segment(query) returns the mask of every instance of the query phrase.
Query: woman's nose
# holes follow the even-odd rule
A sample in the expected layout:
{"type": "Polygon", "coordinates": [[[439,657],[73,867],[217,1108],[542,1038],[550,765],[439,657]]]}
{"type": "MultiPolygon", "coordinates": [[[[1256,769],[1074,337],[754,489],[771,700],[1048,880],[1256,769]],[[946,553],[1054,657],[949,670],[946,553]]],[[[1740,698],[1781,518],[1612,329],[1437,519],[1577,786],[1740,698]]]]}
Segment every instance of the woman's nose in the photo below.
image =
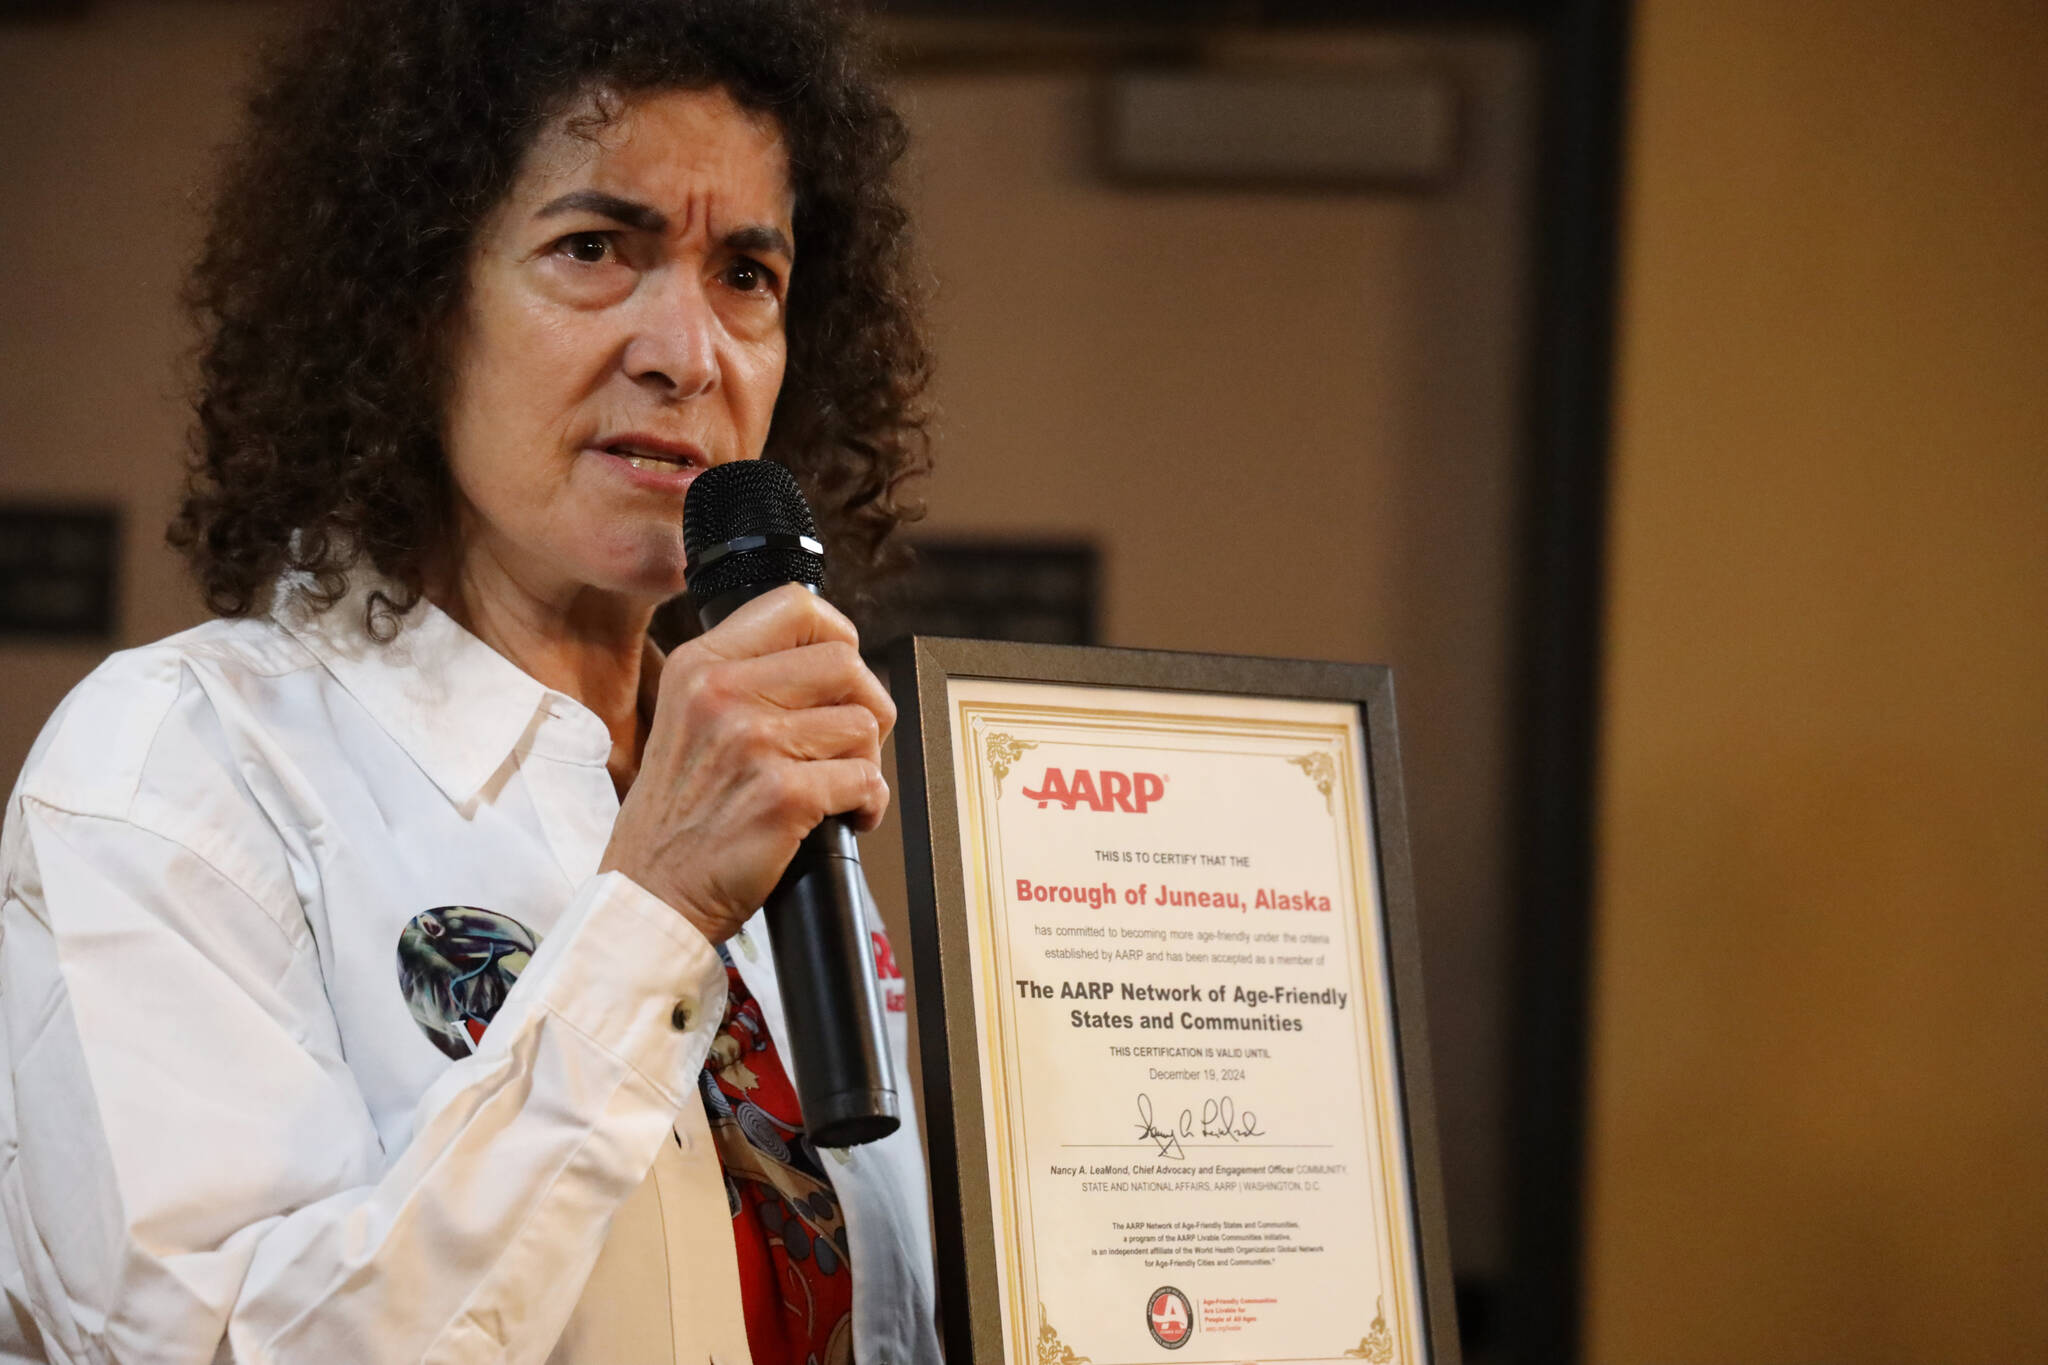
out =
{"type": "Polygon", "coordinates": [[[701,395],[717,385],[719,374],[718,341],[721,324],[701,284],[676,272],[676,278],[658,282],[663,287],[648,288],[657,282],[651,279],[642,284],[642,301],[623,359],[627,374],[639,384],[657,390],[657,397],[677,401],[701,395]]]}

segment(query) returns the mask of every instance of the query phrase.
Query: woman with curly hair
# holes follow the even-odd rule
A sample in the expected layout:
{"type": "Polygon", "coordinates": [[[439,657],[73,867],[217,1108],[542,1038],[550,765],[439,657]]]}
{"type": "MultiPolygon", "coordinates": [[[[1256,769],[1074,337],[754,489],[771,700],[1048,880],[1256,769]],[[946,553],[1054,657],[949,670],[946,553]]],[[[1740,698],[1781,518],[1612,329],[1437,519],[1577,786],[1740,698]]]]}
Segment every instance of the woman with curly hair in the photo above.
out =
{"type": "Polygon", "coordinates": [[[811,1145],[789,1087],[778,992],[757,910],[806,831],[834,813],[871,828],[888,802],[877,759],[894,714],[838,611],[794,587],[762,596],[694,639],[683,613],[682,497],[704,468],[767,456],[791,468],[814,500],[841,590],[877,561],[924,461],[919,396],[926,372],[892,170],[905,136],[832,13],[802,0],[358,0],[336,5],[269,64],[228,167],[189,297],[204,332],[191,477],[173,532],[220,620],[109,660],[67,699],[40,738],[6,812],[0,942],[0,1357],[58,1360],[558,1361],[907,1365],[936,1360],[922,1160],[913,1128],[844,1153],[811,1145]]]}

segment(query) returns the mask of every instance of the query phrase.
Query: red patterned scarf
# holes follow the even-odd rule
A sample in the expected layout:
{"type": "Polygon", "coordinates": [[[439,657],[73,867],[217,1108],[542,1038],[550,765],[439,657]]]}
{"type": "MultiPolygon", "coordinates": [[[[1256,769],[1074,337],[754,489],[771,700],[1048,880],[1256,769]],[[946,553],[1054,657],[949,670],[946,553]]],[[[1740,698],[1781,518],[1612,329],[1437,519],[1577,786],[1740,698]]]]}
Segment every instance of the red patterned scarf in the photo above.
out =
{"type": "Polygon", "coordinates": [[[723,1171],[733,1223],[747,1333],[754,1365],[853,1365],[852,1281],[842,1207],[818,1155],[805,1136],[795,1091],[754,1000],[721,944],[729,988],[727,1012],[700,1077],[700,1086],[723,1171]]]}

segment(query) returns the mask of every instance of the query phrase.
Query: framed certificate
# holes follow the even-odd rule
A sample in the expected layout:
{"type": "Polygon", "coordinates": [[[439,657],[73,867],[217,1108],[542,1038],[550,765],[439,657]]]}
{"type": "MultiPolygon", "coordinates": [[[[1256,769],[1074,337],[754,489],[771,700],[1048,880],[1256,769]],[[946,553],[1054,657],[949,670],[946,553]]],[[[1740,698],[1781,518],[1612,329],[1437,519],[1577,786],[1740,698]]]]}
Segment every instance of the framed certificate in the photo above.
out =
{"type": "Polygon", "coordinates": [[[1391,679],[1378,667],[924,638],[900,643],[890,664],[900,714],[897,748],[939,1259],[942,1330],[952,1365],[1237,1365],[1241,1362],[1453,1362],[1458,1355],[1438,1177],[1391,679]]]}

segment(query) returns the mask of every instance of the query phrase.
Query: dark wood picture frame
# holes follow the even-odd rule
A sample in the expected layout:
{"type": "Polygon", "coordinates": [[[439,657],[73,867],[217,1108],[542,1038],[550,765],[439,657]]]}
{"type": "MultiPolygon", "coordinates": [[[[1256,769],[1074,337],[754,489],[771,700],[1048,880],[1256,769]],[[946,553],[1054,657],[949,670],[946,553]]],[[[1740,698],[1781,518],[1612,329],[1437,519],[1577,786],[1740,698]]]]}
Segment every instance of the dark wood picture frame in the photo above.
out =
{"type": "Polygon", "coordinates": [[[1459,1365],[1459,1345],[1439,1167],[1422,995],[1422,978],[1391,672],[1380,666],[1186,653],[912,637],[891,648],[889,674],[899,714],[896,746],[909,901],[913,991],[920,1037],[937,1256],[940,1326],[951,1365],[1038,1365],[1006,1359],[997,1286],[997,1247],[988,1166],[961,839],[947,682],[963,678],[1352,703],[1361,713],[1367,781],[1363,807],[1373,835],[1399,1084],[1427,1355],[1437,1365],[1459,1365]]]}

